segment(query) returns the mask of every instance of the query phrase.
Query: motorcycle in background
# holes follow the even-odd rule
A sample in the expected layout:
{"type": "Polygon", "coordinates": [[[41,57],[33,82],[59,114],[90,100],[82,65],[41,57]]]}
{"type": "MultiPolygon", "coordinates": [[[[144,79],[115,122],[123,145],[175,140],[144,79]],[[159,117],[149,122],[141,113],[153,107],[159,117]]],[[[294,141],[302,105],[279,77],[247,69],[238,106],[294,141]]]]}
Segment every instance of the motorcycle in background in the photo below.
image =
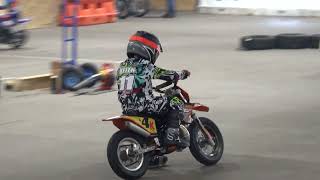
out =
{"type": "Polygon", "coordinates": [[[118,16],[120,19],[124,19],[128,17],[129,16],[141,17],[148,13],[150,9],[150,4],[149,0],[118,0],[116,1],[116,5],[118,12],[118,16]]]}
{"type": "Polygon", "coordinates": [[[3,31],[1,32],[0,33],[0,43],[9,45],[10,47],[16,49],[22,47],[27,42],[29,35],[27,31],[27,30],[22,29],[22,30],[17,29],[18,25],[26,24],[27,23],[31,21],[31,19],[19,19],[16,21],[10,20],[2,22],[0,22],[0,31],[3,31]]]}

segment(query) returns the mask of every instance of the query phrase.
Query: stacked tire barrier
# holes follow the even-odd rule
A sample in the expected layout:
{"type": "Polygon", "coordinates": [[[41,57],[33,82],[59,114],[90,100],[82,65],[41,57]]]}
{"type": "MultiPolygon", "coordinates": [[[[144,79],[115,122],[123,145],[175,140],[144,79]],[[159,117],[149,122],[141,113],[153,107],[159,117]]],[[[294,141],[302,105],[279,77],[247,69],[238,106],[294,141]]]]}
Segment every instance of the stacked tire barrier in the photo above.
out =
{"type": "Polygon", "coordinates": [[[78,6],[78,17],[77,15],[78,21],[78,25],[81,26],[100,24],[115,22],[117,18],[117,12],[115,6],[115,1],[113,0],[80,0],[80,5],[76,5],[73,1],[74,0],[69,0],[65,7],[61,7],[60,18],[60,24],[71,25],[72,23],[72,19],[64,19],[63,16],[72,16],[74,6],[78,6]]]}
{"type": "Polygon", "coordinates": [[[257,50],[276,49],[303,49],[308,48],[317,49],[319,48],[320,38],[320,34],[310,35],[294,33],[290,34],[280,34],[275,36],[263,35],[257,35],[245,36],[241,38],[241,48],[247,50],[257,50]]]}

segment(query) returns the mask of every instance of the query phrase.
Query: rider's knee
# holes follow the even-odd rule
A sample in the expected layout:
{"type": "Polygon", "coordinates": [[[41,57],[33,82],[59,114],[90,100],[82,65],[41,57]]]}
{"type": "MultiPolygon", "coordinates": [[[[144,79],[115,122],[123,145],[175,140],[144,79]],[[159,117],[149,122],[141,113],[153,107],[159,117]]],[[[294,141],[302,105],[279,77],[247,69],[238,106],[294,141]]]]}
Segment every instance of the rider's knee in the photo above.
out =
{"type": "Polygon", "coordinates": [[[184,104],[182,100],[176,97],[172,97],[174,98],[170,99],[170,107],[176,110],[182,111],[183,109],[184,104]]]}

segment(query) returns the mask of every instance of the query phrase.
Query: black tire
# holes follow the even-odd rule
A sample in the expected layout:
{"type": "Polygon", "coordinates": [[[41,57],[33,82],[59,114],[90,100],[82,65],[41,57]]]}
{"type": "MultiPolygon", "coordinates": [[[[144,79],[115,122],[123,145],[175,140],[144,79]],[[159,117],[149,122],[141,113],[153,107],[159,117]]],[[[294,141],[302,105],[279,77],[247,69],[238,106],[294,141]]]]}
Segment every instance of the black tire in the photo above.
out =
{"type": "Polygon", "coordinates": [[[62,83],[63,89],[72,91],[76,91],[77,90],[73,87],[77,84],[81,82],[84,78],[84,74],[81,68],[74,66],[70,65],[66,65],[68,66],[63,67],[63,69],[61,73],[62,81],[62,83]]]}
{"type": "Polygon", "coordinates": [[[200,148],[199,144],[197,141],[197,134],[199,130],[198,126],[196,122],[193,122],[190,127],[191,138],[190,141],[190,148],[189,146],[190,151],[196,160],[203,164],[207,166],[214,165],[218,163],[222,157],[224,149],[224,144],[222,135],[218,127],[210,119],[203,117],[201,117],[199,118],[207,130],[215,137],[214,141],[218,142],[217,149],[217,153],[218,154],[213,157],[209,157],[204,154],[200,148]]]}
{"type": "Polygon", "coordinates": [[[132,3],[132,4],[135,8],[133,9],[135,9],[134,16],[137,17],[141,17],[148,13],[150,8],[150,4],[149,0],[134,0],[132,3]]]}
{"type": "Polygon", "coordinates": [[[283,49],[299,49],[310,48],[311,41],[311,37],[307,35],[303,34],[280,34],[276,36],[276,48],[283,49]]]}
{"type": "Polygon", "coordinates": [[[13,33],[13,38],[9,40],[9,44],[11,48],[17,49],[21,47],[26,44],[27,40],[28,40],[29,36],[28,32],[25,30],[21,30],[13,33]]]}
{"type": "Polygon", "coordinates": [[[145,174],[148,169],[149,163],[151,159],[151,154],[149,153],[145,153],[144,156],[143,163],[139,169],[135,171],[130,171],[124,168],[121,164],[118,157],[118,151],[117,153],[118,148],[118,144],[125,138],[131,138],[135,139],[139,143],[142,148],[145,143],[146,143],[146,140],[142,137],[130,131],[120,131],[122,130],[119,131],[113,135],[109,141],[107,148],[107,155],[108,161],[111,167],[116,174],[120,177],[126,179],[137,179],[141,177],[145,174]]]}
{"type": "Polygon", "coordinates": [[[245,36],[241,38],[241,47],[247,50],[260,50],[273,49],[275,46],[275,39],[273,36],[261,35],[253,35],[251,36],[245,36]]]}
{"type": "MultiPolygon", "coordinates": [[[[98,73],[98,69],[96,65],[91,63],[85,63],[81,65],[82,70],[84,74],[84,79],[86,79],[98,73]]],[[[98,81],[93,81],[86,86],[88,88],[93,87],[96,83],[98,81]]]]}
{"type": "Polygon", "coordinates": [[[320,34],[314,34],[316,35],[312,35],[311,38],[311,47],[309,48],[315,49],[319,49],[320,38],[320,34]]]}
{"type": "Polygon", "coordinates": [[[127,0],[116,0],[116,6],[118,13],[118,18],[123,19],[127,18],[129,15],[129,6],[127,2],[125,1],[127,0]]]}

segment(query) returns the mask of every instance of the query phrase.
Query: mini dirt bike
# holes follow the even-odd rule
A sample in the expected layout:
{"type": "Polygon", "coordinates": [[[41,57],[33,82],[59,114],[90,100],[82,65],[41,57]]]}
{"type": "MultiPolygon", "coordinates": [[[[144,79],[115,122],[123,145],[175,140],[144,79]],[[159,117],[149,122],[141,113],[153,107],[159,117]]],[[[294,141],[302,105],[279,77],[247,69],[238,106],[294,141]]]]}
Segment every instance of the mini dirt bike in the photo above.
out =
{"type": "Polygon", "coordinates": [[[15,27],[20,24],[24,24],[32,20],[29,19],[18,19],[16,23],[10,20],[9,21],[1,22],[0,23],[1,28],[0,35],[0,43],[9,45],[11,48],[15,48],[16,49],[21,47],[26,43],[29,36],[27,31],[25,30],[15,30],[14,26],[15,27]]]}
{"type": "Polygon", "coordinates": [[[175,152],[179,152],[188,147],[196,160],[205,165],[215,165],[221,159],[224,149],[224,144],[222,134],[214,122],[207,118],[203,117],[197,117],[194,111],[198,111],[209,112],[209,107],[196,103],[191,103],[188,93],[178,86],[177,87],[177,82],[166,82],[154,88],[156,92],[164,93],[168,96],[177,97],[183,101],[185,105],[184,114],[184,118],[181,122],[179,139],[189,143],[189,145],[185,147],[178,147],[175,145],[168,146],[164,145],[165,132],[167,128],[167,122],[163,119],[160,120],[155,117],[149,117],[145,115],[123,115],[103,120],[104,121],[111,121],[120,130],[112,136],[107,147],[107,157],[110,165],[114,172],[120,177],[126,179],[136,179],[142,177],[147,171],[151,157],[158,156],[175,152]],[[174,84],[173,87],[162,90],[162,89],[174,84]]]}
{"type": "Polygon", "coordinates": [[[116,5],[118,12],[118,17],[121,19],[123,19],[129,16],[130,15],[137,17],[141,17],[148,13],[149,11],[150,5],[149,0],[118,0],[116,1],[116,5]]]}

